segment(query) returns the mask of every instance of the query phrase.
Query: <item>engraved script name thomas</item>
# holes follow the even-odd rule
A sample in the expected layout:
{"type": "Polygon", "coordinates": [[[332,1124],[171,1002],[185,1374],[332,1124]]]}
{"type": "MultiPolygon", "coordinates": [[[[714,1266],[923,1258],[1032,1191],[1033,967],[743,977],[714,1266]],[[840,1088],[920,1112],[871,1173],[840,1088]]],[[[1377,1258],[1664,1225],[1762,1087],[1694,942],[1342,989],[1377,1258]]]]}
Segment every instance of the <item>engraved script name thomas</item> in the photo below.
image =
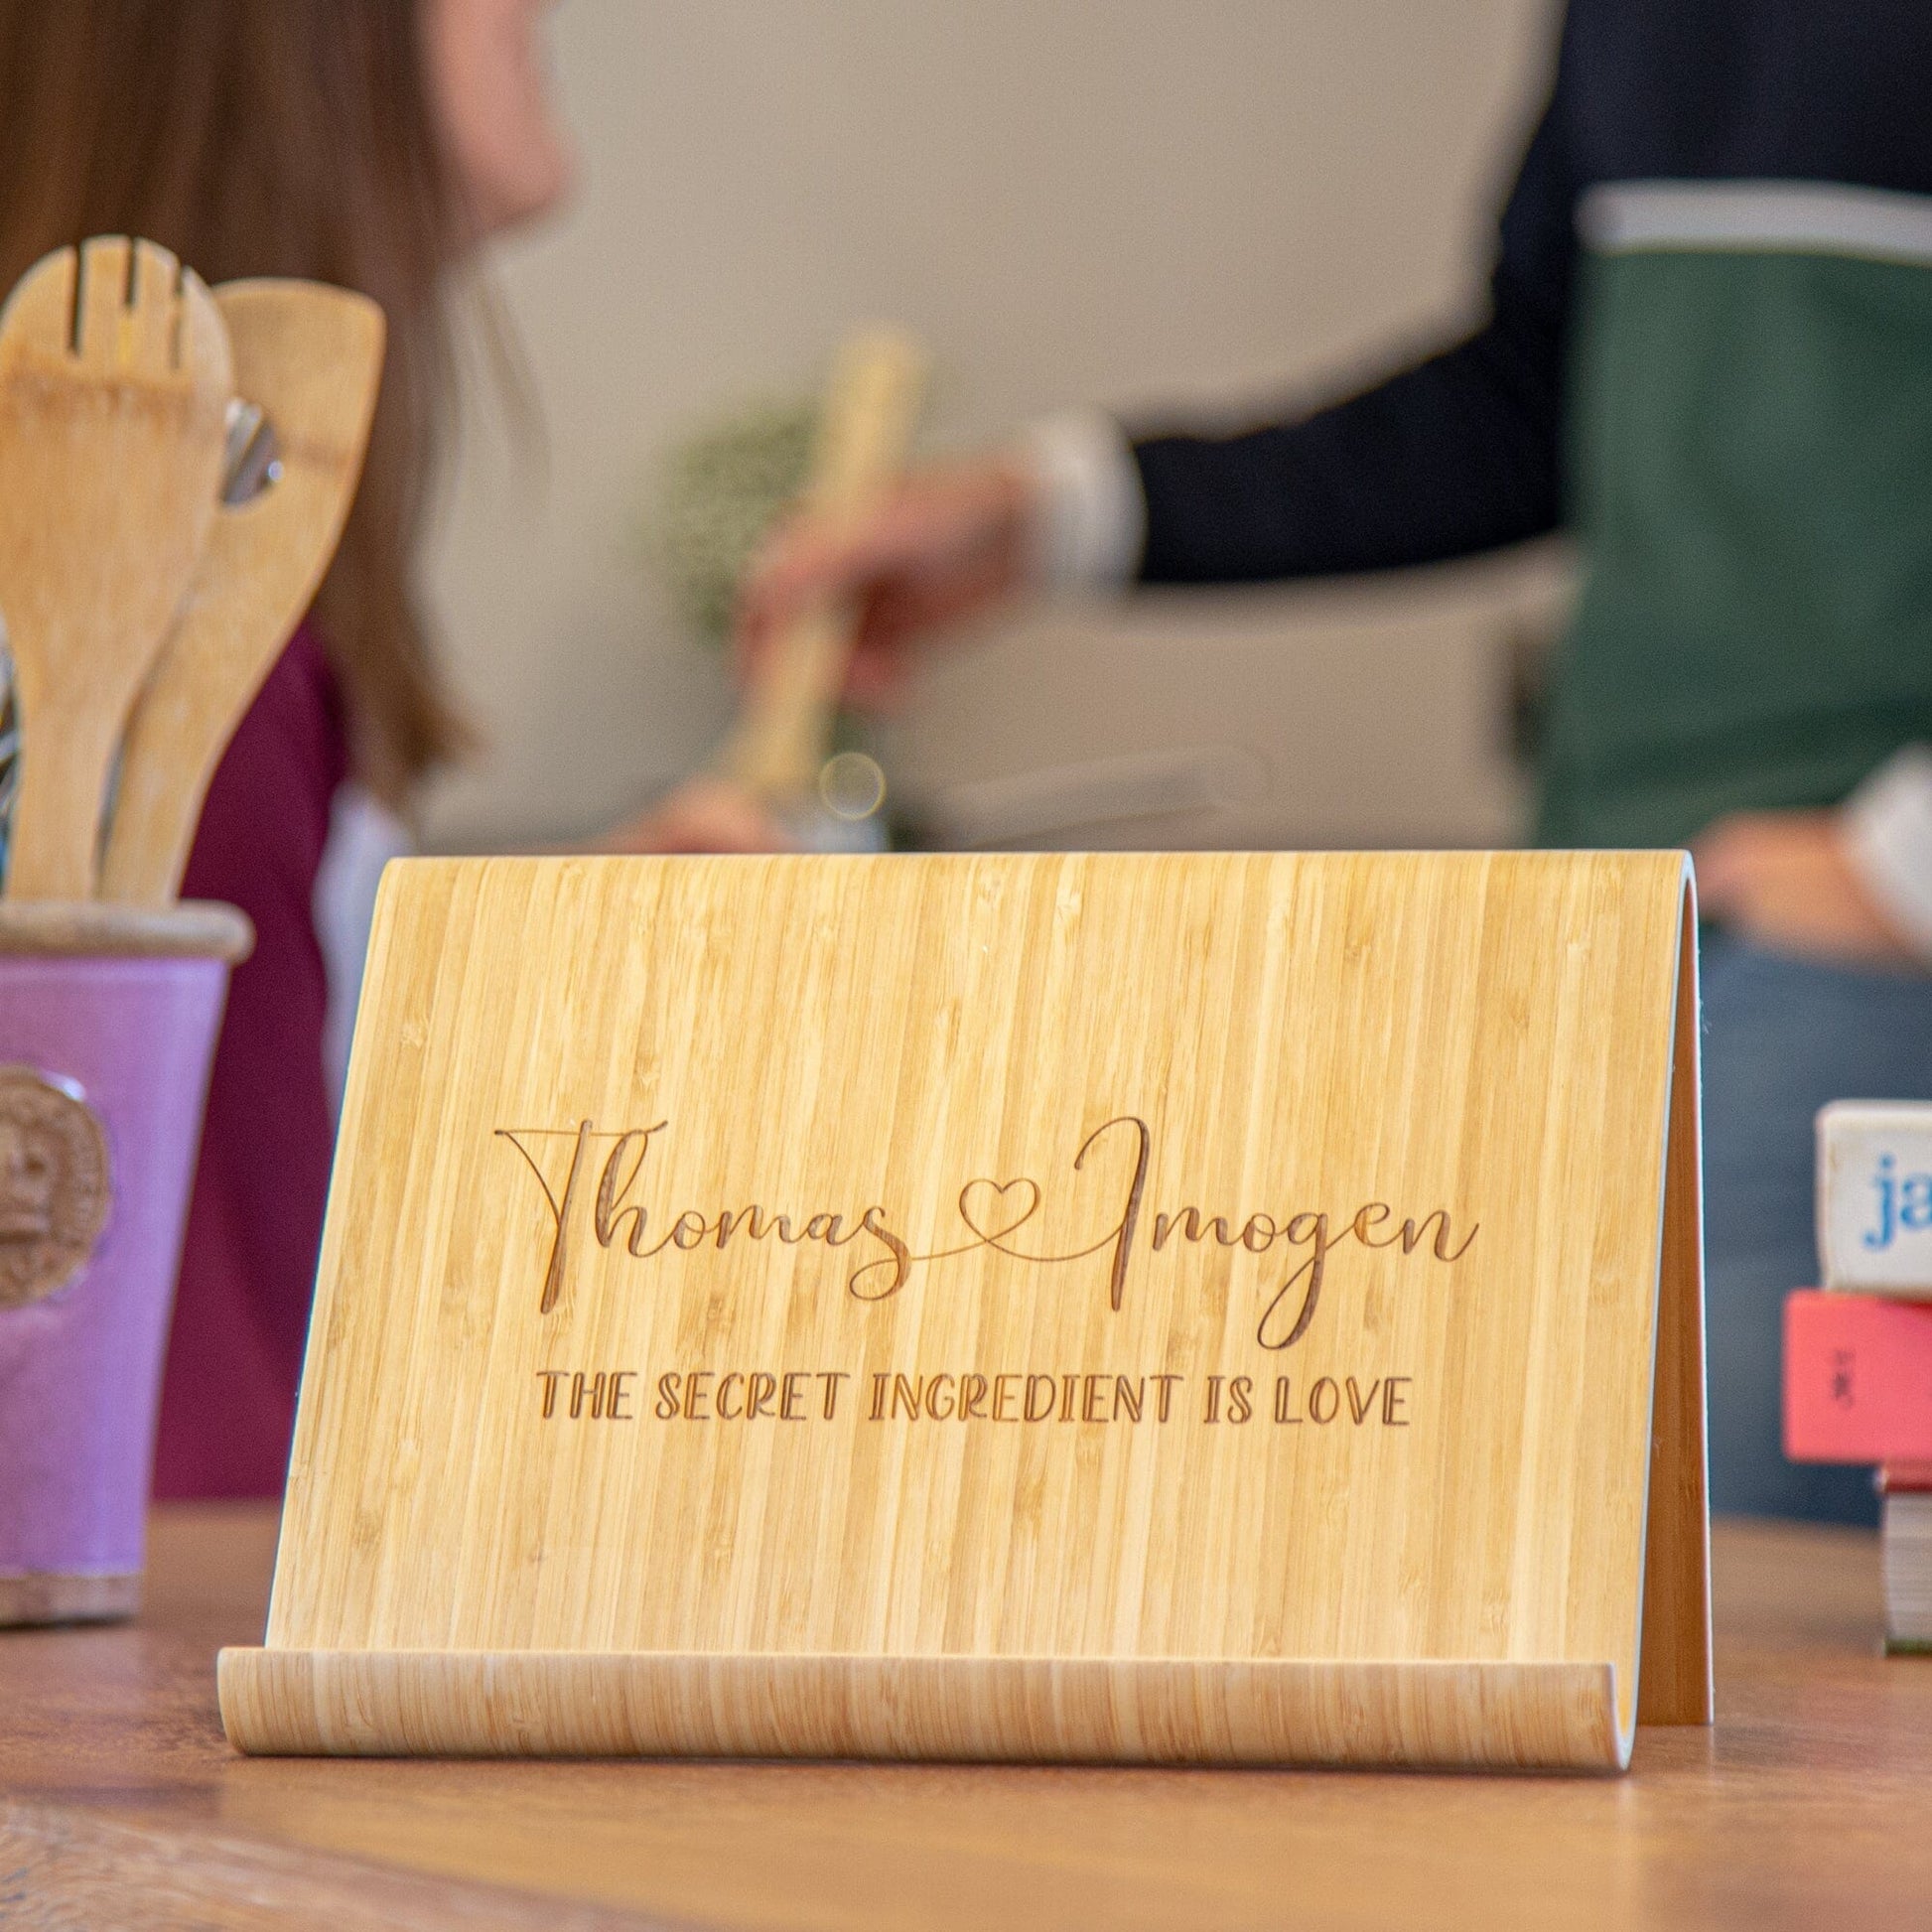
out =
{"type": "Polygon", "coordinates": [[[986,1249],[1028,1266],[1060,1268],[1107,1256],[1109,1306],[1119,1311],[1140,1240],[1159,1255],[1176,1238],[1261,1255],[1283,1246],[1301,1257],[1272,1289],[1256,1327],[1257,1342],[1270,1351],[1290,1348],[1306,1334],[1319,1304],[1329,1254],[1344,1242],[1451,1263],[1465,1255],[1480,1228],[1472,1224],[1457,1246],[1446,1207],[1402,1217],[1386,1202],[1367,1201],[1345,1219],[1313,1207],[1240,1216],[1190,1205],[1145,1212],[1153,1140],[1146,1121],[1125,1113],[1095,1126],[1072,1156],[1072,1175],[1111,1176],[1106,1223],[1095,1238],[1067,1250],[1042,1252],[1019,1239],[1047,1199],[1046,1183],[1033,1175],[970,1178],[958,1190],[955,1208],[963,1239],[927,1252],[913,1252],[883,1203],[779,1212],[756,1202],[740,1207],[685,1208],[654,1223],[649,1208],[632,1198],[658,1137],[669,1134],[669,1123],[605,1132],[586,1119],[572,1129],[498,1128],[494,1134],[514,1148],[537,1182],[549,1217],[549,1250],[538,1309],[546,1314],[557,1306],[573,1244],[587,1233],[597,1246],[641,1261],[707,1247],[725,1251],[736,1240],[856,1250],[863,1258],[846,1279],[847,1292],[861,1302],[881,1302],[897,1296],[921,1267],[986,1249]],[[547,1144],[569,1142],[567,1163],[544,1159],[547,1144]]]}

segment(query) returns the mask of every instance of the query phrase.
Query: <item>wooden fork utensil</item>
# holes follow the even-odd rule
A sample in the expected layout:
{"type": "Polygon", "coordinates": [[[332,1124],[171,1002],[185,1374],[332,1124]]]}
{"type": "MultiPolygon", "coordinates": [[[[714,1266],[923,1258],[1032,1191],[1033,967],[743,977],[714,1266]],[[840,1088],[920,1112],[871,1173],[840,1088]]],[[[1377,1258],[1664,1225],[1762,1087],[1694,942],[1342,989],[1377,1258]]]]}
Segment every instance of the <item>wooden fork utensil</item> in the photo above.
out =
{"type": "Polygon", "coordinates": [[[223,460],[225,410],[233,392],[226,332],[207,288],[162,247],[110,236],[57,251],[32,268],[0,311],[0,605],[13,661],[21,740],[19,788],[11,830],[7,897],[79,900],[92,896],[105,782],[130,710],[194,574],[215,507],[223,460]]]}

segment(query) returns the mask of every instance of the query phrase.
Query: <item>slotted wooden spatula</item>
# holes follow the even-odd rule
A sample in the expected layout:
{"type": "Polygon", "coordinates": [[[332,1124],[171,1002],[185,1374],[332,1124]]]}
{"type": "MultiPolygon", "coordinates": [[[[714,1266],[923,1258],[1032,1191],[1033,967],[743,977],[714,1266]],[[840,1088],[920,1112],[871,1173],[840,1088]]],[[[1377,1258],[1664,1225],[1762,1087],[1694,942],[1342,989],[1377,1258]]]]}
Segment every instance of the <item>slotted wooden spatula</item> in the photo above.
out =
{"type": "Polygon", "coordinates": [[[102,870],[103,898],[157,904],[175,897],[210,780],[226,745],[313,597],[333,556],[359,477],[380,378],[385,333],[380,307],[365,297],[324,285],[290,280],[251,280],[220,285],[212,292],[232,345],[236,393],[263,412],[276,446],[280,473],[254,499],[217,510],[189,596],[137,702],[124,749],[119,788],[102,870]]]}
{"type": "Polygon", "coordinates": [[[20,785],[13,817],[6,889],[8,897],[81,899],[92,896],[105,779],[132,704],[195,570],[213,510],[222,463],[231,366],[223,325],[205,284],[155,244],[111,236],[55,252],[29,271],[0,312],[0,604],[13,660],[21,729],[20,785]]]}

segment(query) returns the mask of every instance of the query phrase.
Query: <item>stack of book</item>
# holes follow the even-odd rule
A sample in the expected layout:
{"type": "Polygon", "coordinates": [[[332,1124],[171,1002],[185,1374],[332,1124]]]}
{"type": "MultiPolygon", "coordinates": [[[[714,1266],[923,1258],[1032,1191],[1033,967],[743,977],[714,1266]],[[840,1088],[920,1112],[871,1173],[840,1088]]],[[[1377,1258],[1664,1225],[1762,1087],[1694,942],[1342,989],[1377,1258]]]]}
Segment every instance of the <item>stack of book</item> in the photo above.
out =
{"type": "Polygon", "coordinates": [[[1785,1310],[1785,1434],[1787,1453],[1796,1461],[1873,1464],[1879,1489],[1888,1649],[1932,1652],[1932,1104],[1837,1102],[1818,1116],[1817,1227],[1824,1288],[1791,1294],[1785,1310]]]}

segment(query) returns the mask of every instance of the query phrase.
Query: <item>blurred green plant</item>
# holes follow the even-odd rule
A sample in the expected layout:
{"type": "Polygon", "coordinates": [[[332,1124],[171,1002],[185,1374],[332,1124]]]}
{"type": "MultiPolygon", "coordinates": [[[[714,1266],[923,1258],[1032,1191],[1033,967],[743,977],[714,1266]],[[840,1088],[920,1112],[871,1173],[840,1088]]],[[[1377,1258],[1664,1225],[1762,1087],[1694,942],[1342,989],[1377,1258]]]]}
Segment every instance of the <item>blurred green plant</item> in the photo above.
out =
{"type": "Polygon", "coordinates": [[[695,637],[716,648],[729,639],[739,587],[757,551],[777,520],[801,493],[807,480],[818,411],[815,401],[767,399],[748,404],[699,425],[665,452],[651,479],[640,525],[645,555],[680,620],[695,637]]]}

